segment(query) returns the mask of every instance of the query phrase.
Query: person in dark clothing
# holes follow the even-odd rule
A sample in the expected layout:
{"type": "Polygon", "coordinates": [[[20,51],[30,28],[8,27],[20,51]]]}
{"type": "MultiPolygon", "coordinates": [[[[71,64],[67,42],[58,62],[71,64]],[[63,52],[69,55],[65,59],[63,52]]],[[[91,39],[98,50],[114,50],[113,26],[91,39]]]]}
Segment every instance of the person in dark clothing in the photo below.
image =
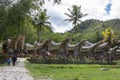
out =
{"type": "Polygon", "coordinates": [[[16,60],[17,62],[17,56],[13,55],[12,58],[12,62],[14,67],[15,65],[16,60]]]}

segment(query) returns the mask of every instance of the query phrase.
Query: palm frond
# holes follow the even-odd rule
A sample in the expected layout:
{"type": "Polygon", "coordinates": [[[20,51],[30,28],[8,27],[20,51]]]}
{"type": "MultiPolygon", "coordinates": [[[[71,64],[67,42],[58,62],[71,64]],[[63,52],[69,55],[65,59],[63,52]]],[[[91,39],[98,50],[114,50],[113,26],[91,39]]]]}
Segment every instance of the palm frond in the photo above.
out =
{"type": "Polygon", "coordinates": [[[68,21],[72,22],[74,20],[72,19],[66,19],[63,21],[68,21]]]}
{"type": "Polygon", "coordinates": [[[66,14],[69,18],[70,19],[65,19],[65,21],[69,21],[73,23],[72,24],[76,26],[77,23],[78,25],[78,23],[83,21],[79,20],[83,17],[88,15],[89,14],[85,14],[81,13],[81,6],[73,5],[72,4],[72,9],[67,8],[69,9],[67,10],[71,13],[69,14],[70,13],[65,13],[65,16],[66,14]]]}
{"type": "Polygon", "coordinates": [[[49,22],[44,22],[45,24],[49,24],[51,27],[51,23],[49,22]]]}
{"type": "Polygon", "coordinates": [[[74,13],[68,8],[68,10],[73,17],[74,13]]]}
{"type": "Polygon", "coordinates": [[[90,14],[83,14],[82,17],[84,17],[90,14]]]}
{"type": "Polygon", "coordinates": [[[84,21],[78,20],[78,22],[82,22],[84,21]]]}
{"type": "Polygon", "coordinates": [[[73,17],[73,16],[67,13],[63,13],[69,17],[73,17]]]}

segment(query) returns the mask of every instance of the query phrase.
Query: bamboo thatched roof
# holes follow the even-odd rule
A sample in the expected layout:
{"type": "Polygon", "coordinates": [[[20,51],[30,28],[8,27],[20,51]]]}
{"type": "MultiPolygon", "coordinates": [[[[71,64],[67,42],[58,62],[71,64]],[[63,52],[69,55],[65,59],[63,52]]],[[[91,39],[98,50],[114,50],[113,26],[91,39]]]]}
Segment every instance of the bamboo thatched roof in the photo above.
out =
{"type": "Polygon", "coordinates": [[[49,51],[57,50],[61,44],[61,42],[58,43],[54,41],[51,41],[49,49],[49,51]]]}
{"type": "Polygon", "coordinates": [[[64,40],[63,41],[58,43],[52,40],[49,40],[49,39],[42,42],[35,42],[34,45],[27,43],[26,45],[26,49],[29,50],[39,49],[43,49],[47,47],[48,51],[58,51],[62,50],[67,51],[72,50],[72,51],[77,49],[78,50],[81,52],[98,52],[105,51],[109,50],[110,53],[112,53],[116,51],[116,52],[120,52],[120,48],[119,51],[117,46],[113,48],[110,48],[109,43],[108,42],[102,43],[102,41],[100,41],[96,43],[92,43],[87,41],[85,42],[86,41],[81,41],[75,44],[70,44],[69,41],[70,43],[70,39],[68,38],[64,40]]]}
{"type": "Polygon", "coordinates": [[[16,48],[21,48],[23,51],[24,47],[25,37],[24,35],[19,35],[19,37],[17,39],[16,48]]]}
{"type": "Polygon", "coordinates": [[[38,47],[42,45],[44,43],[42,42],[35,41],[34,43],[35,47],[38,47]]]}
{"type": "Polygon", "coordinates": [[[120,54],[120,46],[116,46],[115,51],[115,52],[111,54],[120,54]]]}
{"type": "Polygon", "coordinates": [[[47,46],[48,48],[49,44],[50,46],[51,40],[50,39],[43,41],[43,42],[38,44],[37,49],[39,49],[43,48],[47,46]]]}
{"type": "Polygon", "coordinates": [[[111,47],[108,53],[111,54],[115,54],[119,48],[119,46],[116,46],[112,48],[111,47]]]}
{"type": "Polygon", "coordinates": [[[63,40],[60,45],[60,47],[66,47],[70,41],[70,38],[66,38],[68,39],[63,40]]]}
{"type": "Polygon", "coordinates": [[[97,47],[95,51],[98,52],[105,51],[109,50],[110,47],[108,42],[104,42],[106,43],[101,44],[97,47]]]}
{"type": "Polygon", "coordinates": [[[7,46],[8,48],[12,48],[15,49],[16,41],[16,39],[8,39],[7,42],[7,46]]]}
{"type": "Polygon", "coordinates": [[[51,41],[51,42],[50,46],[49,51],[58,50],[61,48],[66,48],[70,40],[68,37],[67,39],[63,40],[63,41],[58,43],[54,41],[51,41]]]}
{"type": "Polygon", "coordinates": [[[60,46],[61,42],[58,43],[54,41],[51,41],[51,45],[58,46],[60,46]]]}
{"type": "Polygon", "coordinates": [[[86,42],[84,46],[81,47],[81,51],[85,52],[89,52],[93,51],[93,53],[96,48],[97,47],[101,45],[102,41],[98,41],[100,42],[94,43],[86,42]]]}
{"type": "Polygon", "coordinates": [[[72,44],[68,43],[67,48],[69,50],[73,50],[78,47],[78,48],[82,48],[80,47],[84,44],[85,40],[84,42],[83,40],[75,44],[72,44]]]}
{"type": "Polygon", "coordinates": [[[16,49],[23,50],[24,49],[24,45],[25,37],[24,35],[20,35],[17,39],[15,38],[5,40],[2,46],[3,46],[4,50],[5,48],[10,49],[16,49]]]}
{"type": "Polygon", "coordinates": [[[31,43],[27,43],[25,44],[26,50],[34,50],[35,49],[35,45],[29,44],[31,43]]]}
{"type": "Polygon", "coordinates": [[[84,46],[92,46],[96,44],[97,43],[92,43],[88,41],[86,41],[84,46]]]}
{"type": "Polygon", "coordinates": [[[118,49],[117,51],[116,49],[116,54],[120,54],[120,49],[118,49]]]}
{"type": "Polygon", "coordinates": [[[15,45],[16,41],[11,39],[8,39],[4,41],[1,47],[2,47],[2,48],[5,54],[6,53],[10,51],[10,50],[15,48],[15,45]],[[7,50],[6,51],[6,49],[7,49],[7,50]]]}
{"type": "Polygon", "coordinates": [[[26,50],[32,50],[44,48],[45,46],[49,46],[49,45],[51,41],[52,40],[47,39],[49,40],[46,40],[40,43],[40,42],[35,41],[33,45],[28,43],[26,45],[26,50]]]}

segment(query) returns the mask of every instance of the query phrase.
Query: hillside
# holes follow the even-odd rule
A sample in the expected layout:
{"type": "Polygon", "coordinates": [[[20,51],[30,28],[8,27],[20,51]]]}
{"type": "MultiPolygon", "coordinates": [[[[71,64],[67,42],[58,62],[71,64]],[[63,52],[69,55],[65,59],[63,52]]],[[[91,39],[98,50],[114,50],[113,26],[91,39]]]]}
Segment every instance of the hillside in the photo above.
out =
{"type": "Polygon", "coordinates": [[[102,37],[101,33],[104,29],[105,31],[105,28],[110,27],[114,30],[115,34],[119,35],[120,37],[120,19],[114,19],[106,21],[103,21],[92,19],[88,20],[87,20],[83,22],[77,26],[73,28],[73,29],[68,32],[69,34],[73,35],[80,34],[80,35],[76,37],[79,37],[81,39],[90,40],[88,41],[96,42],[102,39],[102,37]]]}
{"type": "Polygon", "coordinates": [[[107,27],[112,27],[112,29],[120,29],[120,19],[114,19],[106,21],[103,21],[92,19],[88,20],[87,20],[83,22],[76,27],[75,27],[69,32],[73,33],[77,33],[87,31],[92,31],[90,30],[94,31],[94,30],[103,28],[103,29],[107,27]],[[76,30],[77,30],[77,31],[76,32],[76,30]]]}

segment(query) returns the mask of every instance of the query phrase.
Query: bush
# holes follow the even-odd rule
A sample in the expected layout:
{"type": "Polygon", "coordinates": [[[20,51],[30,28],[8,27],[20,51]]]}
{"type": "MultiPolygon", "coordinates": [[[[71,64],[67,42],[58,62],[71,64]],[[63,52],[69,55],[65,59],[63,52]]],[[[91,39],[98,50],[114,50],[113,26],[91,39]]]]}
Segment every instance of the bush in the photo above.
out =
{"type": "Polygon", "coordinates": [[[117,64],[115,63],[120,64],[119,60],[118,62],[109,62],[109,63],[106,61],[101,62],[97,60],[92,60],[87,58],[81,59],[75,60],[77,59],[71,58],[54,58],[46,57],[38,56],[34,57],[36,56],[30,56],[32,57],[28,58],[28,61],[32,63],[43,64],[95,64],[108,65],[113,65],[117,64]]]}
{"type": "Polygon", "coordinates": [[[120,60],[114,61],[118,64],[116,65],[120,65],[120,60]]]}
{"type": "Polygon", "coordinates": [[[0,53],[0,64],[2,64],[6,62],[8,57],[7,55],[3,54],[0,53]]]}
{"type": "Polygon", "coordinates": [[[32,63],[45,64],[64,64],[73,63],[73,61],[69,59],[59,58],[50,58],[36,57],[32,57],[28,59],[27,60],[32,63]]]}

